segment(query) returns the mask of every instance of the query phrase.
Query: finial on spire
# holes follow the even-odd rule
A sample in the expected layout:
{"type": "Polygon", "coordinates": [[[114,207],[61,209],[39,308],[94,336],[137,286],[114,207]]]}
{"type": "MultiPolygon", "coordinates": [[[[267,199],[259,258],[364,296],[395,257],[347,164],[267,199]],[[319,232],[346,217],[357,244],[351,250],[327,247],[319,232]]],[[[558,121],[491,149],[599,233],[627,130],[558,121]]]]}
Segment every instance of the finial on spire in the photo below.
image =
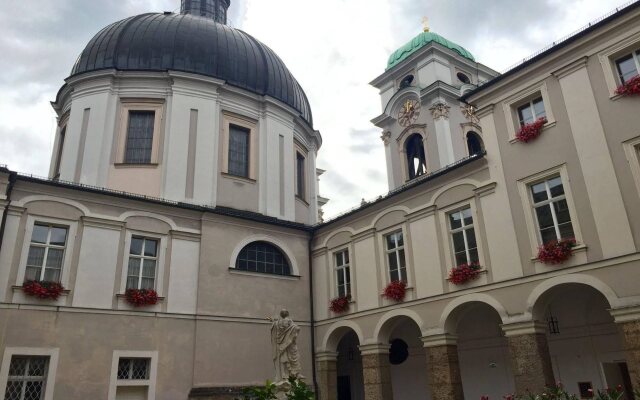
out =
{"type": "Polygon", "coordinates": [[[423,31],[425,32],[429,32],[430,28],[429,27],[429,18],[425,16],[422,19],[423,27],[423,31]]]}

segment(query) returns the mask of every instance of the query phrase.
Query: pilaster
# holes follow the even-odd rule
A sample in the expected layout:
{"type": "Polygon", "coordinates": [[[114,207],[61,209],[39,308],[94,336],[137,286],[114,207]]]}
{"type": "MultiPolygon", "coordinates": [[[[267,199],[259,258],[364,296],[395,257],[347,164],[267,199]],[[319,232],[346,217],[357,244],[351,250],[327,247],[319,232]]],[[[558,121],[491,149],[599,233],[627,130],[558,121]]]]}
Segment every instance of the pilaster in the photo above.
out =
{"type": "Polygon", "coordinates": [[[425,348],[427,367],[427,378],[431,393],[431,400],[463,400],[463,390],[460,372],[457,344],[457,337],[452,334],[444,334],[421,337],[425,348]]]}
{"type": "Polygon", "coordinates": [[[318,400],[337,400],[337,362],[338,352],[320,352],[316,354],[316,369],[318,388],[318,400]]]}
{"type": "Polygon", "coordinates": [[[640,390],[640,306],[635,306],[618,309],[614,309],[610,311],[621,333],[623,339],[626,356],[626,361],[629,373],[631,379],[631,383],[636,390],[640,390]]]}
{"type": "Polygon", "coordinates": [[[389,345],[379,344],[372,344],[368,345],[363,345],[359,346],[362,356],[365,400],[393,400],[389,359],[389,345]]]}

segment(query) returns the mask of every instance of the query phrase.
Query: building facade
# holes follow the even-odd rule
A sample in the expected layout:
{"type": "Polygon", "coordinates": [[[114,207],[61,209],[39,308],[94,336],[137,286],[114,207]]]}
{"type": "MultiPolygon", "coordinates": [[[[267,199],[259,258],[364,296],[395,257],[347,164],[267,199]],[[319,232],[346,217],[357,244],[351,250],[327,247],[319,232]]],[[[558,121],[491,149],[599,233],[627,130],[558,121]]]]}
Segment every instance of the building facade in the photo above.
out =
{"type": "Polygon", "coordinates": [[[560,380],[569,392],[588,398],[589,391],[621,385],[628,400],[640,385],[640,122],[638,97],[617,94],[616,88],[640,74],[640,3],[632,3],[501,75],[476,61],[467,49],[427,30],[391,55],[386,70],[371,83],[380,90],[382,113],[372,121],[382,132],[390,193],[327,222],[318,222],[325,199],[319,196],[315,160],[322,141],[303,90],[274,52],[246,33],[226,26],[227,0],[183,0],[181,13],[145,14],[114,23],[98,33],[84,49],[53,104],[60,119],[48,178],[37,178],[0,168],[0,199],[3,211],[0,233],[0,389],[7,399],[232,399],[273,375],[268,317],[286,307],[302,329],[298,339],[304,374],[323,400],[444,400],[536,392],[560,380]],[[567,260],[550,266],[539,257],[538,246],[562,240],[576,241],[567,260]],[[27,288],[35,283],[56,282],[61,291],[50,299],[27,288]],[[517,139],[522,126],[540,121],[540,136],[526,143],[517,139]],[[407,285],[401,301],[389,300],[383,293],[395,281],[407,285]],[[470,267],[475,278],[461,283],[450,276],[453,267],[470,267]],[[130,294],[153,290],[158,300],[136,306],[130,294]],[[336,298],[346,299],[346,309],[332,311],[328,305],[336,298]]]}

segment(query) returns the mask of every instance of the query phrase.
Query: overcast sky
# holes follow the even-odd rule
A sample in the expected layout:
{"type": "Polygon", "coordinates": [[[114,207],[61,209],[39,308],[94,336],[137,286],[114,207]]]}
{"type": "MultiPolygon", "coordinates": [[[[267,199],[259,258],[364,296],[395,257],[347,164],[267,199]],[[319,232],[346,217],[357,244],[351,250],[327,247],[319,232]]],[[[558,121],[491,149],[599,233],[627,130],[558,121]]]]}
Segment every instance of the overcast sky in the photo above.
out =
{"type": "MultiPolygon", "coordinates": [[[[479,62],[501,71],[532,53],[617,7],[627,0],[288,0],[231,0],[230,25],[242,29],[262,41],[278,53],[303,87],[310,100],[316,129],[322,132],[324,143],[319,153],[318,167],[328,170],[321,178],[321,194],[332,199],[324,209],[327,216],[334,215],[359,204],[361,198],[372,198],[387,191],[385,162],[380,133],[369,121],[382,112],[378,92],[367,84],[383,72],[390,53],[420,33],[422,16],[428,16],[432,30],[468,49],[479,62]]],[[[13,170],[46,176],[55,132],[55,115],[49,105],[80,52],[93,35],[106,25],[128,16],[151,11],[179,11],[180,0],[1,0],[3,10],[0,14],[0,156],[0,164],[7,164],[13,170]]]]}

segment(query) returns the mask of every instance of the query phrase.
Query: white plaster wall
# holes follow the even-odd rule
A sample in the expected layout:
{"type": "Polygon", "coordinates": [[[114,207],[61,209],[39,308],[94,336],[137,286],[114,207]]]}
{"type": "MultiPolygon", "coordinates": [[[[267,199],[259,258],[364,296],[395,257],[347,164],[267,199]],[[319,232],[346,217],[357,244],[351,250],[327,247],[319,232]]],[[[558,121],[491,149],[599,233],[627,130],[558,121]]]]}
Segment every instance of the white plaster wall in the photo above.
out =
{"type": "Polygon", "coordinates": [[[380,92],[381,100],[381,105],[383,111],[389,102],[393,96],[395,92],[394,87],[393,85],[389,85],[388,87],[381,90],[380,92]]]}
{"type": "Polygon", "coordinates": [[[437,235],[437,229],[435,215],[432,215],[413,221],[409,225],[411,234],[412,244],[413,258],[415,266],[415,283],[417,298],[427,297],[439,294],[443,292],[443,278],[441,268],[441,263],[437,235]]]}
{"type": "MultiPolygon", "coordinates": [[[[184,201],[185,194],[187,171],[188,161],[187,163],[189,138],[190,112],[193,107],[194,99],[190,96],[180,93],[174,93],[172,97],[172,102],[171,109],[167,110],[170,115],[169,129],[165,136],[165,142],[168,144],[165,146],[164,169],[165,177],[161,197],[177,201],[184,201]]],[[[198,131],[207,128],[198,124],[198,131]]],[[[200,169],[196,162],[195,170],[200,169]]],[[[207,110],[202,110],[203,114],[207,110]]],[[[199,110],[199,119],[201,113],[199,110]]]]}
{"type": "Polygon", "coordinates": [[[116,273],[117,258],[118,252],[114,250],[118,248],[120,237],[120,230],[98,228],[91,226],[84,226],[77,272],[73,290],[73,307],[102,308],[111,308],[114,296],[114,288],[116,273]]]}
{"type": "Polygon", "coordinates": [[[78,98],[79,99],[74,99],[71,107],[65,135],[65,140],[60,167],[60,180],[73,181],[74,179],[77,160],[79,149],[83,116],[87,103],[78,98]]]}
{"type": "Polygon", "coordinates": [[[436,69],[436,64],[433,62],[429,62],[422,66],[418,70],[418,75],[419,83],[421,87],[425,87],[429,85],[437,80],[436,69]]]}
{"type": "Polygon", "coordinates": [[[180,313],[195,314],[196,310],[200,246],[200,242],[176,239],[174,238],[172,242],[169,285],[167,299],[167,311],[171,313],[180,313]]]}
{"type": "Polygon", "coordinates": [[[377,280],[379,268],[376,262],[376,253],[373,236],[368,238],[354,243],[355,258],[358,264],[358,268],[351,271],[356,275],[357,296],[358,310],[364,310],[379,307],[380,295],[378,291],[378,285],[377,280]]]}
{"type": "MultiPolygon", "coordinates": [[[[295,216],[294,191],[294,158],[293,135],[293,121],[289,122],[272,111],[267,113],[263,124],[260,128],[260,161],[263,167],[260,171],[260,209],[268,215],[293,220],[295,216]],[[284,165],[284,199],[280,199],[280,157],[283,157],[284,165]],[[280,154],[280,136],[284,136],[284,154],[280,154]],[[280,201],[285,203],[285,216],[280,215],[280,201]]],[[[312,167],[308,162],[307,168],[312,167]]]]}
{"type": "Polygon", "coordinates": [[[477,399],[484,395],[489,396],[490,399],[499,399],[508,394],[513,393],[515,388],[513,382],[508,348],[504,342],[504,339],[490,339],[469,343],[463,347],[459,348],[459,359],[463,384],[464,398],[477,399]]]}
{"type": "MultiPolygon", "coordinates": [[[[112,136],[104,129],[107,122],[107,114],[110,95],[106,93],[99,93],[77,99],[73,102],[78,102],[81,110],[88,108],[91,109],[88,122],[84,147],[82,166],[80,173],[80,183],[95,185],[98,181],[99,173],[102,167],[100,163],[104,149],[102,145],[103,141],[103,135],[112,136]]],[[[82,127],[82,115],[78,127],[78,138],[82,127]]],[[[83,152],[82,148],[78,147],[78,151],[83,152]]]]}
{"type": "Polygon", "coordinates": [[[406,361],[398,365],[391,365],[391,372],[393,396],[393,400],[430,400],[431,396],[427,388],[426,357],[424,353],[424,349],[419,347],[413,347],[409,349],[409,356],[406,361]]]}
{"type": "Polygon", "coordinates": [[[438,153],[441,168],[451,164],[455,161],[454,156],[450,124],[448,118],[441,117],[434,121],[435,125],[437,143],[438,153]]]}
{"type": "Polygon", "coordinates": [[[313,268],[313,275],[314,285],[313,289],[315,314],[315,319],[324,319],[328,318],[329,292],[328,283],[329,281],[330,267],[327,262],[328,258],[327,252],[314,257],[312,262],[313,268]]]}
{"type": "Polygon", "coordinates": [[[9,213],[7,216],[3,240],[2,249],[0,253],[0,302],[4,302],[7,294],[7,289],[9,286],[9,277],[11,269],[12,260],[14,256],[20,220],[19,216],[9,213]]]}

